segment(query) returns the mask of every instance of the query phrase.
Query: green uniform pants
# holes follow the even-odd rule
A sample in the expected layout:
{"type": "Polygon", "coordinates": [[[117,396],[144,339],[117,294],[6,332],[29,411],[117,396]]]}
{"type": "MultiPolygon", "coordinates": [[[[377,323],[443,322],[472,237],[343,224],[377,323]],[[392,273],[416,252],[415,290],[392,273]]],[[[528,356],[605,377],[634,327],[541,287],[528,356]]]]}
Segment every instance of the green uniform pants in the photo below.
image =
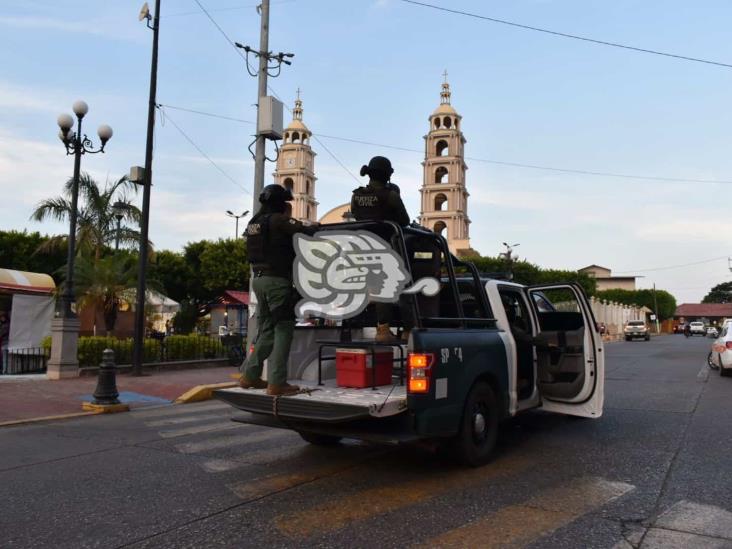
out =
{"type": "Polygon", "coordinates": [[[264,275],[254,278],[252,284],[257,300],[257,307],[256,311],[258,328],[258,333],[253,351],[246,360],[244,366],[246,379],[255,380],[261,378],[265,359],[268,359],[268,384],[279,385],[286,383],[287,379],[287,365],[295,325],[294,314],[293,288],[291,280],[281,277],[264,275]]]}

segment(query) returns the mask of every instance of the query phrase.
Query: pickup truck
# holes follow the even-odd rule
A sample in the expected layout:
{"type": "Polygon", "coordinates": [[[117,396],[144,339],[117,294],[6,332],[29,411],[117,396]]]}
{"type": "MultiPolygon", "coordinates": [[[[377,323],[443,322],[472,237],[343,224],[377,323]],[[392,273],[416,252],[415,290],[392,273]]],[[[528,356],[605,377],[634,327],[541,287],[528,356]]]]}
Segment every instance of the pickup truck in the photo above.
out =
{"type": "Polygon", "coordinates": [[[441,280],[438,296],[402,296],[399,309],[409,306],[415,324],[406,342],[397,340],[376,346],[369,336],[375,321],[371,305],[358,316],[335,327],[296,327],[288,370],[290,379],[304,390],[293,396],[269,397],[264,390],[234,388],[216,390],[213,396],[251,414],[234,420],[295,430],[308,442],[320,445],[336,444],[343,438],[391,444],[428,441],[446,449],[459,461],[470,466],[481,466],[491,458],[501,420],[532,410],[592,418],[601,417],[603,407],[604,369],[603,345],[587,297],[579,284],[569,283],[527,286],[481,275],[473,264],[450,254],[444,237],[418,227],[401,228],[391,223],[360,222],[322,226],[321,230],[367,229],[384,237],[407,261],[413,280],[428,273],[441,280]],[[392,349],[395,365],[391,384],[356,389],[336,386],[334,351],[339,348],[392,349]]]}

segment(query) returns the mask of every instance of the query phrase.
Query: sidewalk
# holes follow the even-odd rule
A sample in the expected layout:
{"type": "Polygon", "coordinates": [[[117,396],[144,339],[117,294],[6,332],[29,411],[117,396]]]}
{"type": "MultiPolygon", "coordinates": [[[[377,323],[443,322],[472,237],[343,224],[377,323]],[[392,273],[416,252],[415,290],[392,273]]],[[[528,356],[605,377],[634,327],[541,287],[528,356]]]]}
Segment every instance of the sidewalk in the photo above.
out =
{"type": "MultiPolygon", "coordinates": [[[[77,413],[82,413],[82,402],[91,400],[97,381],[97,377],[85,377],[52,381],[46,379],[44,374],[36,376],[0,376],[0,424],[13,421],[77,413]]],[[[165,371],[159,371],[143,377],[133,377],[129,374],[117,375],[117,388],[120,394],[120,401],[128,404],[132,408],[144,406],[166,404],[171,402],[193,387],[199,385],[233,381],[230,375],[238,372],[234,367],[165,371]]]]}

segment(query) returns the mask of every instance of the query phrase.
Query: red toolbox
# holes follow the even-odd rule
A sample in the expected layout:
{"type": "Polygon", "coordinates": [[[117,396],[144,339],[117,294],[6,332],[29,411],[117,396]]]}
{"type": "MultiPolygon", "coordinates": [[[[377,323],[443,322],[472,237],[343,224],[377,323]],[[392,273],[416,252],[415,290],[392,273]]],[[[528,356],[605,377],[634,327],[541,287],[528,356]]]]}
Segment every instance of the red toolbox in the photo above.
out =
{"type": "Polygon", "coordinates": [[[373,386],[372,361],[375,356],[376,364],[376,386],[392,384],[393,351],[389,350],[375,351],[373,355],[369,349],[350,349],[336,348],[336,379],[338,387],[361,388],[373,386]]]}

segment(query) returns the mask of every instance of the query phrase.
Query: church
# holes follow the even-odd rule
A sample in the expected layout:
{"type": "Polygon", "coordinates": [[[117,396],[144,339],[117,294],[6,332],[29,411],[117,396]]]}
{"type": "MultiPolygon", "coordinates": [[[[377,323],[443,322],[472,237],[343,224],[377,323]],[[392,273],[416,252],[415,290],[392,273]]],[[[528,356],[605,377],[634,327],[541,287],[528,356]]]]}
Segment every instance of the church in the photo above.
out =
{"type": "MultiPolygon", "coordinates": [[[[477,253],[470,248],[468,205],[469,194],[466,187],[466,174],[467,166],[464,159],[464,145],[466,141],[461,128],[461,117],[451,104],[451,93],[449,84],[446,79],[442,86],[439,105],[429,117],[429,130],[425,137],[425,157],[423,163],[423,183],[420,189],[421,201],[419,223],[446,238],[451,251],[457,255],[464,255],[477,253]]],[[[314,166],[315,154],[310,145],[311,133],[303,122],[302,102],[298,94],[293,111],[293,120],[284,131],[284,142],[280,150],[274,177],[275,182],[291,190],[293,194],[293,216],[302,221],[318,221],[322,223],[335,223],[342,222],[350,217],[350,202],[333,208],[318,219],[317,212],[318,203],[315,198],[315,175],[314,166]]]]}

